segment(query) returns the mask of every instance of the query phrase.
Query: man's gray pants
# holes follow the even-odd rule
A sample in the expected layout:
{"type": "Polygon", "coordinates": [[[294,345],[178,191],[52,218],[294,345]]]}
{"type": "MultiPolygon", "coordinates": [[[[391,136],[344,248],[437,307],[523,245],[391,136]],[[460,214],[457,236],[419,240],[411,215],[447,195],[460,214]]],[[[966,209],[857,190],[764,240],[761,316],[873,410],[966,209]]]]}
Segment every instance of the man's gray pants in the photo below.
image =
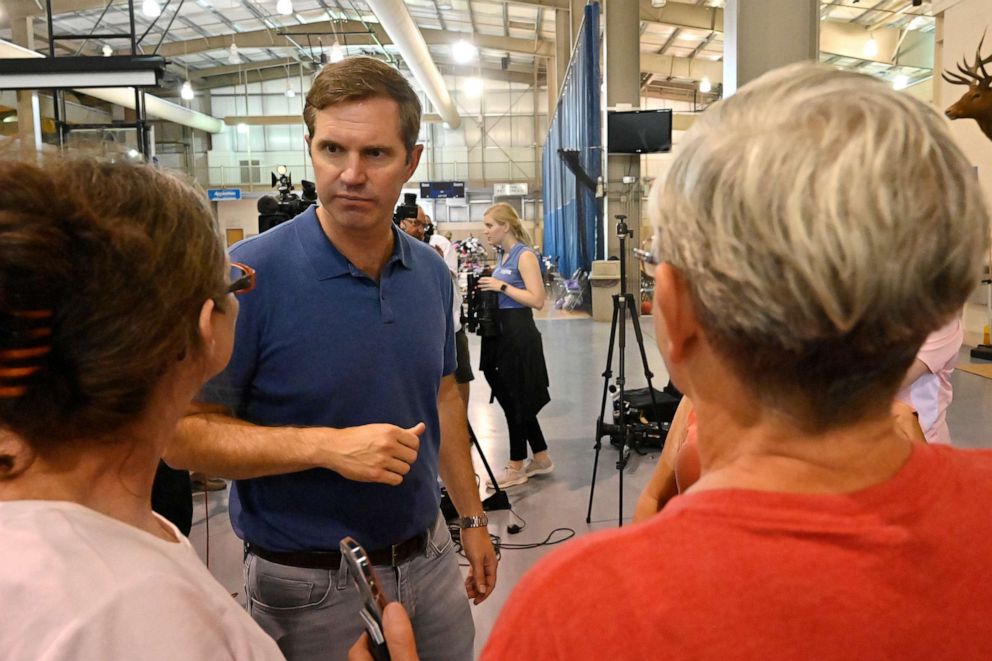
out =
{"type": "MultiPolygon", "coordinates": [[[[345,566],[333,571],[285,566],[248,554],[245,560],[245,577],[248,610],[253,619],[273,638],[289,661],[345,660],[349,649],[365,629],[359,613],[362,601],[345,566]]],[[[432,530],[424,553],[397,567],[376,566],[375,571],[388,598],[401,602],[411,617],[420,658],[426,661],[468,661],[472,659],[475,629],[466,592],[451,538],[443,518],[439,516],[432,530]]]]}

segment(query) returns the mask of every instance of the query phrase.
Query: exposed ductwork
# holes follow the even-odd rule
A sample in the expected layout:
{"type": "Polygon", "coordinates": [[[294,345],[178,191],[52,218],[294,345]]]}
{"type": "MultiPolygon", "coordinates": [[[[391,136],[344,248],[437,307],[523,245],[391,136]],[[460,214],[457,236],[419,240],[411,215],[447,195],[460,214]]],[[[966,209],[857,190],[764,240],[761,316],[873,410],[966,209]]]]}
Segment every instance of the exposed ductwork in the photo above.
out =
{"type": "MultiPolygon", "coordinates": [[[[150,94],[145,94],[146,111],[148,116],[212,133],[221,133],[224,128],[224,122],[209,115],[188,109],[150,94]]],[[[75,91],[130,109],[135,109],[135,96],[133,88],[80,88],[75,91]]],[[[0,58],[38,58],[44,56],[34,51],[0,39],[0,58]]]]}
{"type": "Polygon", "coordinates": [[[442,76],[431,56],[423,36],[402,0],[366,0],[367,4],[374,12],[383,28],[395,45],[441,117],[450,128],[459,128],[461,120],[442,76]]]}

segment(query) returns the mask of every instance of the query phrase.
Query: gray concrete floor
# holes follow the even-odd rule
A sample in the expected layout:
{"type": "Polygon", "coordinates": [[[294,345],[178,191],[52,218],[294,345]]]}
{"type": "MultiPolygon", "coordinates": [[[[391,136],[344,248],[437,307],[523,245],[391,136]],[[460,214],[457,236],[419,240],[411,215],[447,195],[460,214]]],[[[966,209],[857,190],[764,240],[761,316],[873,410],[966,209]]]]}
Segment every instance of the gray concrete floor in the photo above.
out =
{"type": "MultiPolygon", "coordinates": [[[[595,421],[599,413],[610,326],[585,318],[539,320],[550,377],[552,401],[539,416],[557,470],[508,491],[514,513],[500,512],[490,514],[490,532],[508,544],[540,543],[559,527],[573,530],[576,536],[617,525],[620,481],[616,468],[617,450],[605,442],[600,457],[591,524],[585,523],[594,459],[595,421]],[[507,534],[507,525],[526,521],[526,529],[515,535],[507,534]]],[[[209,567],[220,582],[243,601],[241,545],[232,532],[227,513],[227,491],[195,496],[194,528],[189,538],[206,561],[209,540],[209,567]]],[[[992,380],[959,371],[953,374],[954,400],[947,415],[952,435],[961,447],[992,447],[992,380]]],[[[473,609],[477,629],[476,652],[481,651],[500,610],[516,583],[539,558],[557,547],[553,545],[529,550],[502,549],[496,591],[489,599],[473,609]]],[[[489,405],[489,389],[479,374],[473,383],[469,417],[493,471],[498,471],[509,458],[505,420],[497,404],[489,405]]],[[[638,494],[650,477],[658,452],[641,455],[633,454],[623,475],[623,518],[628,522],[638,494]]],[[[632,328],[628,323],[626,360],[628,389],[645,386],[644,375],[632,328]]],[[[667,374],[654,343],[651,319],[641,319],[649,365],[655,374],[654,385],[660,389],[667,381],[667,374]]],[[[478,360],[479,339],[470,335],[472,355],[478,360]]],[[[484,484],[484,467],[475,453],[476,470],[484,484]]],[[[961,362],[969,362],[967,347],[961,353],[961,362]]],[[[558,530],[551,539],[561,539],[567,533],[558,530]]]]}

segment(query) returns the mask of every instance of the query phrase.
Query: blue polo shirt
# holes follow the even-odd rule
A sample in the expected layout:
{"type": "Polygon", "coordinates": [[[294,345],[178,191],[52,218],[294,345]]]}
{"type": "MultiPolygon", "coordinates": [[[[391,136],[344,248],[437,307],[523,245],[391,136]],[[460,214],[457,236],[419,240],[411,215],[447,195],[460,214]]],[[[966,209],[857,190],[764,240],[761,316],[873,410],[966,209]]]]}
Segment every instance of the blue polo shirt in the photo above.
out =
{"type": "Polygon", "coordinates": [[[198,400],[228,405],[242,419],[262,426],[315,426],[340,428],[375,423],[390,423],[406,428],[425,422],[418,458],[399,487],[355,482],[325,468],[234,482],[229,501],[234,532],[247,541],[275,551],[336,550],[342,537],[351,535],[369,550],[382,549],[423,532],[436,518],[439,504],[438,473],[440,434],[437,400],[441,377],[456,370],[451,281],[446,265],[433,249],[394,229],[394,250],[377,283],[347,261],[324,234],[313,206],[298,217],[232,247],[230,259],[250,265],[257,271],[257,288],[241,297],[233,357],[225,371],[206,385],[198,400]]]}

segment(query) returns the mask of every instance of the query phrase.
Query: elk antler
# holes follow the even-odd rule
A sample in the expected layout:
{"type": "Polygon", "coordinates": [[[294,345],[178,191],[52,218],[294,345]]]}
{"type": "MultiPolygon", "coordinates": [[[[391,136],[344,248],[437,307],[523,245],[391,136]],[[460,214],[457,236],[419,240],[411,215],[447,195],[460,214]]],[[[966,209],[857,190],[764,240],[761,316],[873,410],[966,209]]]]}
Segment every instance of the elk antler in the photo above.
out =
{"type": "Polygon", "coordinates": [[[985,87],[992,85],[992,75],[986,70],[985,65],[992,63],[992,55],[983,59],[981,53],[987,30],[985,30],[976,51],[975,61],[972,65],[967,61],[967,57],[963,58],[962,63],[956,65],[961,75],[948,71],[942,72],[942,76],[948,83],[959,85],[969,85],[976,83],[980,86],[985,87]],[[973,83],[969,79],[975,81],[973,83]]]}

